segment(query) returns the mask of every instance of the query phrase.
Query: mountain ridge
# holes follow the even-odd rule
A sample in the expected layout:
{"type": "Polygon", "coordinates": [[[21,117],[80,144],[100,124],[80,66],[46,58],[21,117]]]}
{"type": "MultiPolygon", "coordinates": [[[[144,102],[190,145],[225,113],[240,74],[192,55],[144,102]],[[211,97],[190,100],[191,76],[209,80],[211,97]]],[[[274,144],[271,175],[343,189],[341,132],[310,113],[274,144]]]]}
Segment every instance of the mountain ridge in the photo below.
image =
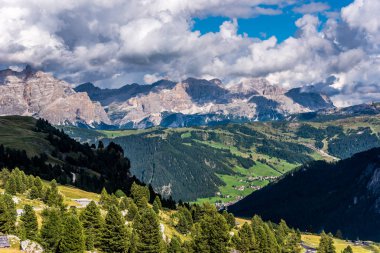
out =
{"type": "Polygon", "coordinates": [[[349,158],[333,163],[327,163],[323,161],[318,161],[303,165],[295,171],[290,172],[280,180],[258,191],[254,192],[227,209],[238,216],[246,216],[254,213],[260,215],[265,219],[275,220],[286,219],[289,224],[313,232],[318,232],[324,229],[329,232],[342,231],[346,238],[356,238],[374,240],[379,240],[380,236],[378,232],[380,213],[380,148],[376,148],[353,155],[349,158]]]}

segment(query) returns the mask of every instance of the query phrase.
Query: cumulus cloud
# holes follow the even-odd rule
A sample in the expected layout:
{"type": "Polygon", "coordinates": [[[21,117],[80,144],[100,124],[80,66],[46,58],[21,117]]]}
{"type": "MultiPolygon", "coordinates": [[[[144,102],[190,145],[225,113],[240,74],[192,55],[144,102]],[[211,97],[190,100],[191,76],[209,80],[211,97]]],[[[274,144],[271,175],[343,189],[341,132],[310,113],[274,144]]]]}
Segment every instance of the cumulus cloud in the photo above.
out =
{"type": "Polygon", "coordinates": [[[314,13],[327,11],[329,7],[327,3],[313,2],[295,7],[292,11],[305,14],[296,21],[297,33],[280,43],[276,37],[253,38],[238,34],[238,18],[250,18],[260,15],[276,15],[281,13],[284,7],[292,6],[299,2],[291,0],[180,0],[68,0],[59,2],[47,0],[0,0],[0,65],[15,66],[19,64],[29,64],[53,73],[73,83],[92,81],[104,86],[112,87],[136,81],[150,83],[162,77],[178,80],[191,76],[209,78],[219,78],[227,82],[249,77],[264,77],[273,83],[287,87],[293,87],[319,83],[331,76],[335,77],[332,88],[341,92],[335,96],[335,102],[356,103],[363,97],[362,102],[378,96],[380,74],[380,22],[376,13],[380,13],[380,2],[371,0],[357,0],[333,15],[328,15],[328,20],[322,23],[314,13]],[[203,34],[192,30],[192,18],[208,16],[221,16],[231,18],[220,26],[219,31],[203,34]]]}

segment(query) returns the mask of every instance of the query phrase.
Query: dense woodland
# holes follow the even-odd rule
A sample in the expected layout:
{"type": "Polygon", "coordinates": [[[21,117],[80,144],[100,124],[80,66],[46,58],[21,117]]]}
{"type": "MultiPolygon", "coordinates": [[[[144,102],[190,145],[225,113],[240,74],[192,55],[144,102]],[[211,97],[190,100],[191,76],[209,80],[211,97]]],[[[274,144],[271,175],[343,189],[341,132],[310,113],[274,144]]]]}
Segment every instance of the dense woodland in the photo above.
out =
{"type": "MultiPolygon", "coordinates": [[[[51,180],[55,179],[58,183],[65,184],[70,184],[89,191],[98,192],[105,187],[108,191],[113,192],[119,189],[129,193],[133,182],[143,185],[136,177],[132,176],[130,172],[130,162],[128,158],[124,157],[124,151],[120,146],[112,142],[106,146],[100,141],[97,146],[94,145],[82,144],[72,139],[61,130],[56,129],[43,119],[38,119],[34,131],[46,134],[46,138],[54,148],[51,154],[43,154],[29,158],[24,150],[16,150],[0,145],[0,167],[12,169],[17,167],[29,174],[35,175],[47,180],[51,180]]],[[[165,206],[173,206],[175,202],[170,199],[166,200],[162,199],[165,206]]],[[[150,193],[156,195],[152,187],[149,187],[150,193]]]]}

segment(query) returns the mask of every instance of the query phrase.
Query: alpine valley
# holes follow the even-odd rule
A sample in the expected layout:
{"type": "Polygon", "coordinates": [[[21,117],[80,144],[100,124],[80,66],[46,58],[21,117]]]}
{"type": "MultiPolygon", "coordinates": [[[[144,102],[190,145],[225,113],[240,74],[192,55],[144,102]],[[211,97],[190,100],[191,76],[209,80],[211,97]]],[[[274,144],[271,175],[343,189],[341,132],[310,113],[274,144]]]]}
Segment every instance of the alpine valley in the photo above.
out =
{"type": "Polygon", "coordinates": [[[147,185],[151,204],[158,197],[165,207],[175,208],[174,201],[196,203],[212,203],[221,209],[228,209],[238,216],[249,217],[258,213],[262,218],[279,222],[283,217],[294,227],[314,232],[326,228],[329,233],[341,228],[347,237],[379,240],[376,230],[378,224],[370,221],[378,218],[378,148],[380,144],[380,103],[362,104],[344,108],[336,108],[328,96],[312,86],[287,90],[271,84],[264,79],[247,79],[238,84],[224,85],[218,79],[208,80],[189,78],[180,82],[162,80],[150,85],[129,84],[117,89],[101,89],[88,82],[75,87],[48,74],[28,67],[19,72],[8,69],[0,72],[0,164],[4,167],[13,168],[18,167],[27,173],[49,180],[56,179],[58,183],[71,185],[98,193],[104,187],[111,192],[119,190],[131,195],[132,184],[147,185]],[[310,221],[307,217],[322,210],[327,213],[310,221]],[[366,214],[358,223],[348,222],[359,214],[366,214]],[[317,202],[318,208],[308,208],[317,202]]]}

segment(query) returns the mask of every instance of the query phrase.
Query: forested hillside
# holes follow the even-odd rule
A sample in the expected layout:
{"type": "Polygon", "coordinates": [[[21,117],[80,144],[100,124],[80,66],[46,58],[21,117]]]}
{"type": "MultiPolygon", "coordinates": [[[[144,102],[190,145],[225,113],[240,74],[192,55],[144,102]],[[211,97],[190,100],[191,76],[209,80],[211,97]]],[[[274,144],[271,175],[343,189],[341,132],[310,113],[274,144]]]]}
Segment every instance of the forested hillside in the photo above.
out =
{"type": "Polygon", "coordinates": [[[355,153],[380,146],[379,136],[380,122],[378,116],[362,116],[324,121],[258,122],[247,124],[232,124],[210,127],[186,128],[155,128],[138,130],[96,131],[71,127],[63,128],[67,134],[81,141],[96,143],[101,139],[105,143],[114,142],[121,145],[126,155],[131,161],[131,172],[144,182],[152,184],[155,190],[165,195],[172,194],[175,199],[220,202],[225,203],[234,201],[245,196],[267,184],[287,172],[306,162],[314,160],[332,160],[348,157],[355,153]]]}
{"type": "Polygon", "coordinates": [[[287,220],[290,224],[303,230],[318,232],[323,229],[334,233],[339,229],[347,237],[353,239],[357,238],[375,240],[380,240],[379,228],[380,224],[380,209],[378,204],[380,200],[380,147],[354,155],[354,157],[332,163],[327,163],[323,161],[317,161],[302,166],[295,171],[290,172],[277,182],[251,194],[228,209],[236,215],[248,217],[254,214],[259,214],[265,219],[276,221],[283,219],[287,220]]]}
{"type": "MultiPolygon", "coordinates": [[[[56,129],[46,121],[41,119],[37,120],[27,117],[11,116],[0,118],[0,168],[6,168],[13,169],[17,167],[29,174],[41,177],[43,179],[50,180],[54,179],[61,184],[69,184],[74,185],[83,189],[99,192],[104,187],[113,192],[119,189],[129,193],[133,181],[141,184],[139,180],[130,174],[130,163],[129,159],[125,157],[123,149],[118,145],[112,142],[105,145],[101,142],[97,145],[82,144],[72,139],[61,130],[56,129]]],[[[153,188],[150,188],[151,193],[154,194],[153,188]]]]}

